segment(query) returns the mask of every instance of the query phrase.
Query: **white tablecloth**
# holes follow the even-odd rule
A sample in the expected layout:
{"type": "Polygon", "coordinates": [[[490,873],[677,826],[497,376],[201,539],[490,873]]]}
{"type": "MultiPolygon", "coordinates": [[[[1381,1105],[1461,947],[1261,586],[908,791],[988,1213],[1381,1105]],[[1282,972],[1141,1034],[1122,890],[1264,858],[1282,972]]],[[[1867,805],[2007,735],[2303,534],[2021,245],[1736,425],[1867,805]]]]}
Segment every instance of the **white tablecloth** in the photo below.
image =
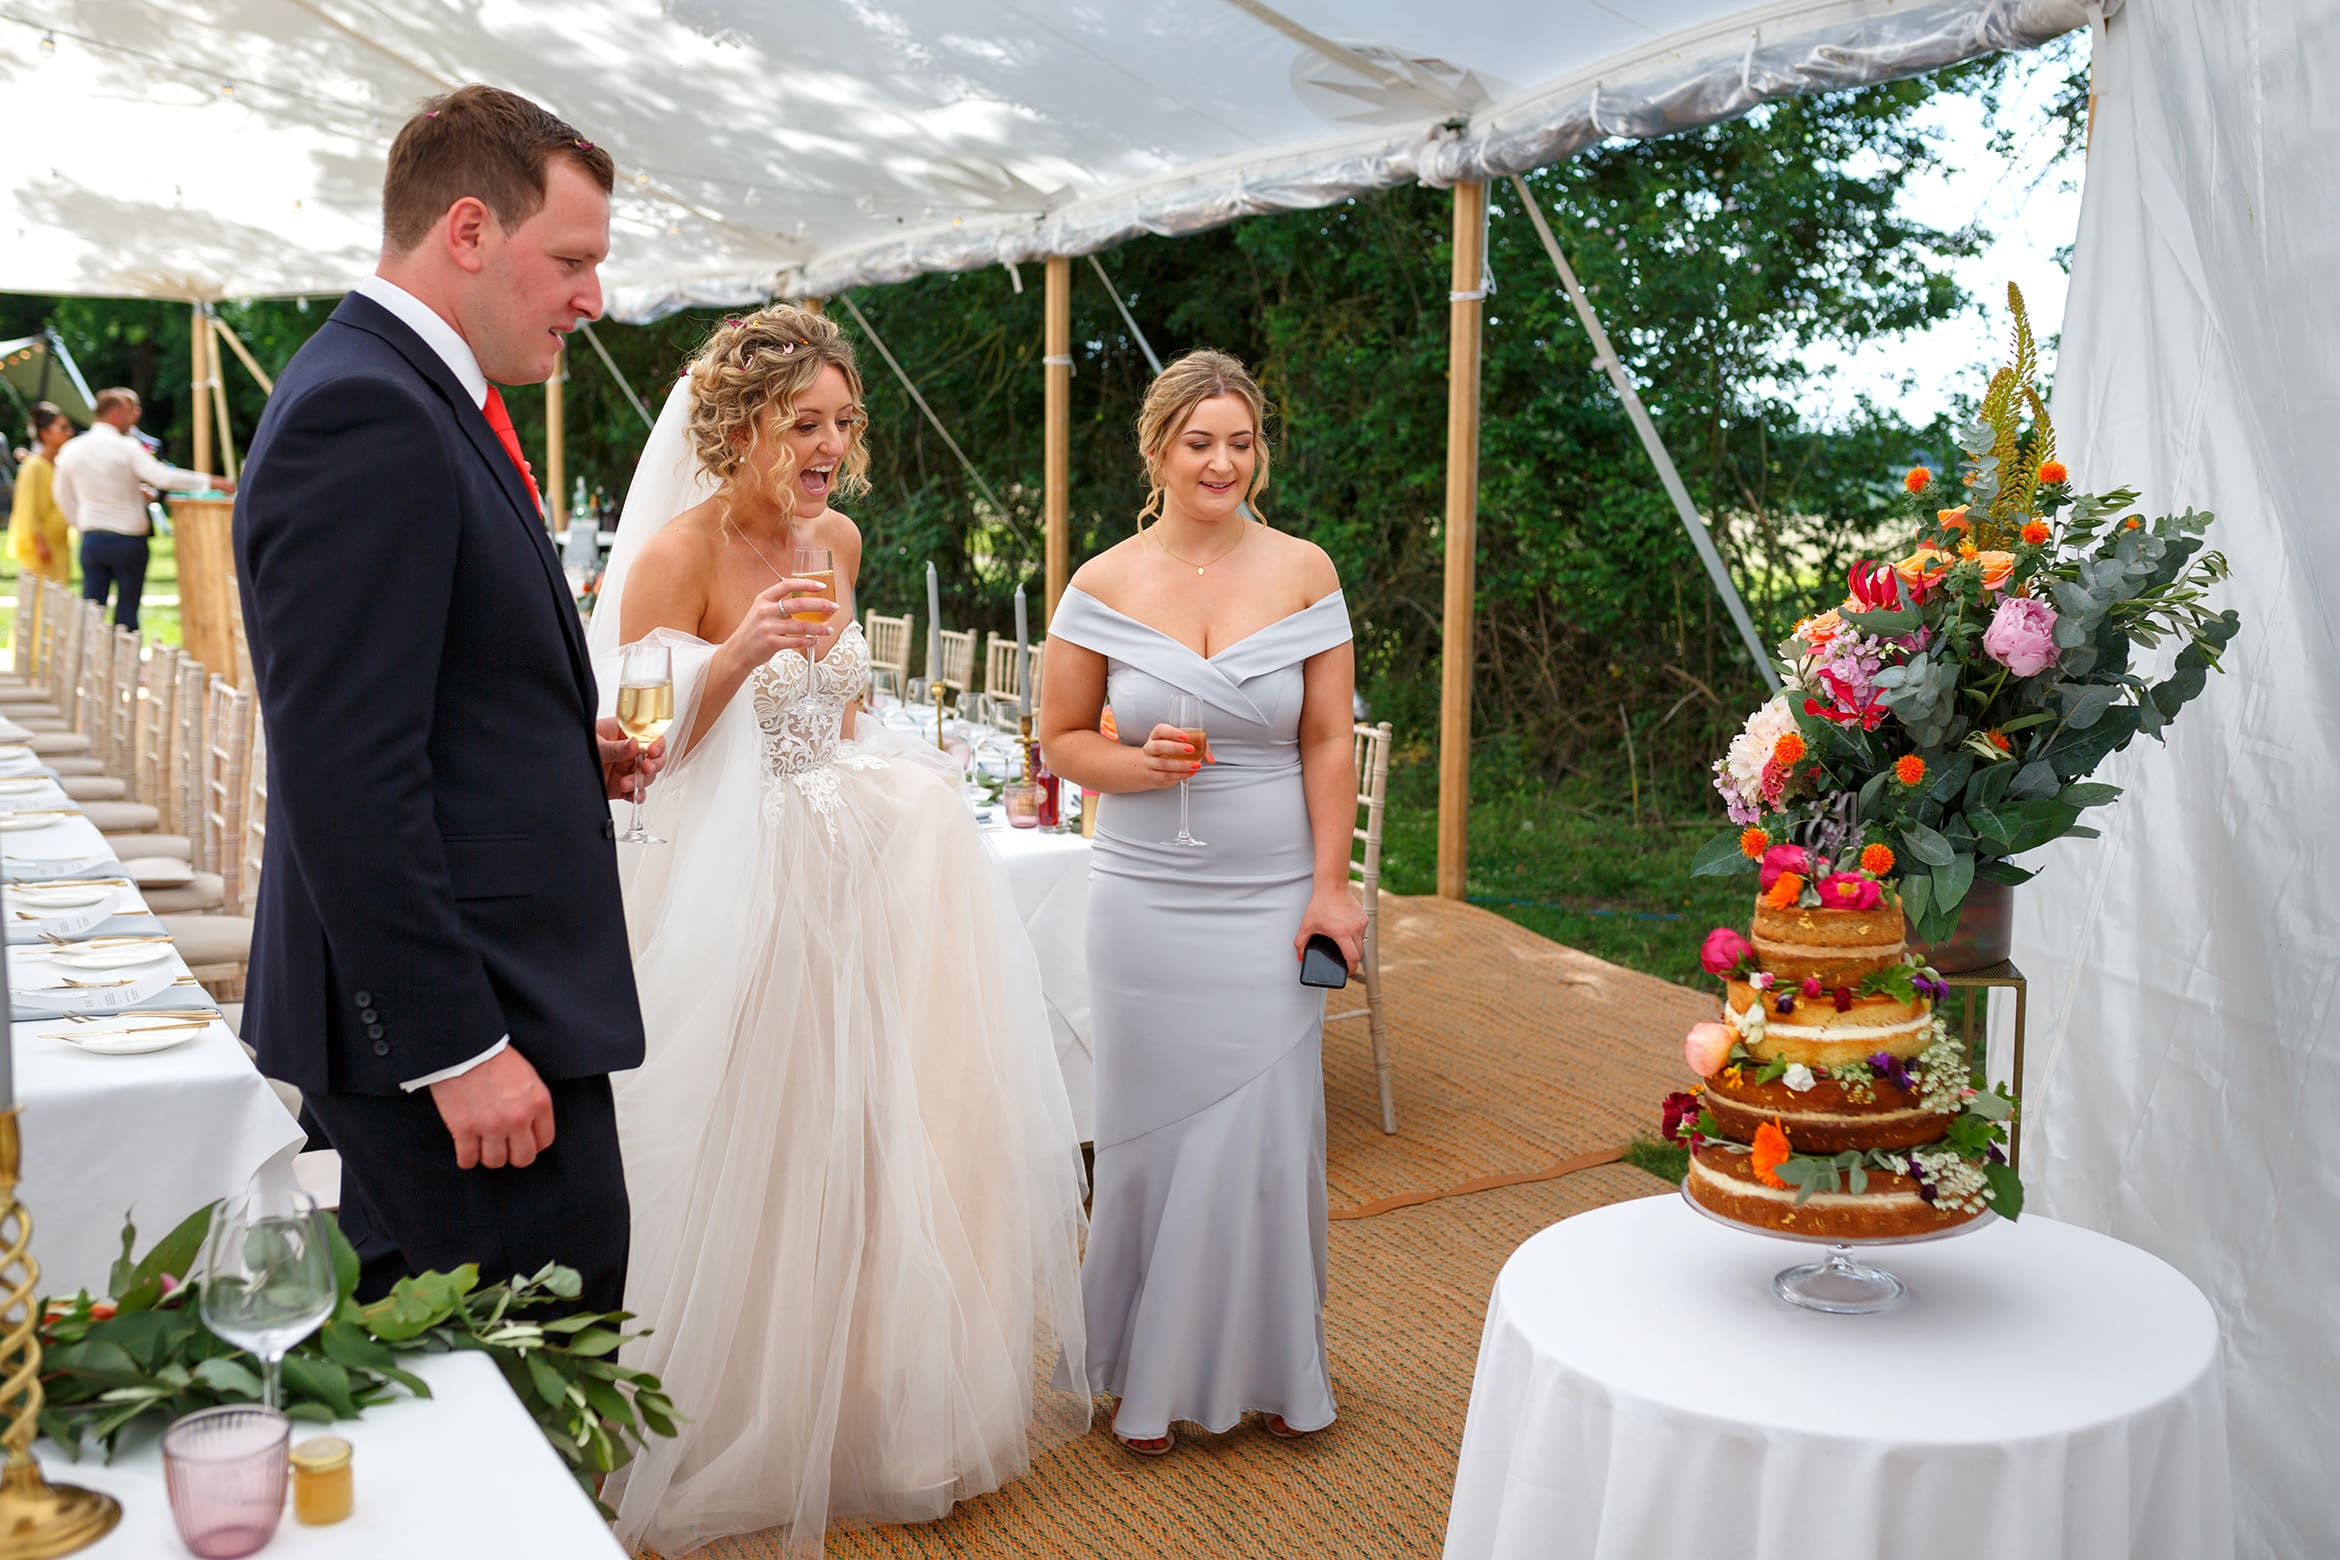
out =
{"type": "Polygon", "coordinates": [[[1089,1141],[1093,1135],[1093,1048],[1090,1036],[1090,997],[1085,940],[1091,842],[1076,833],[1054,834],[997,826],[984,829],[985,841],[1037,952],[1057,1052],[1080,1140],[1089,1141]]]}
{"type": "MultiPolygon", "coordinates": [[[[126,1214],[136,1221],[141,1252],[199,1206],[242,1190],[258,1168],[276,1156],[297,1154],[305,1135],[223,1023],[165,1051],[125,1056],[94,1055],[46,1035],[67,1028],[65,1021],[36,1019],[10,1025],[17,1102],[22,1108],[22,1199],[34,1218],[32,1251],[40,1266],[39,1293],[60,1296],[84,1287],[102,1294],[126,1214]]],[[[112,853],[89,820],[75,816],[41,831],[0,833],[0,849],[13,856],[112,858],[112,853]]],[[[182,1006],[202,1006],[208,999],[188,986],[182,1006]]],[[[173,955],[172,972],[184,976],[188,968],[173,955]]]]}
{"type": "Polygon", "coordinates": [[[2234,1553],[2216,1320],[2199,1290],[2158,1258],[2100,1234],[2032,1216],[1935,1243],[1855,1252],[1908,1283],[1908,1303],[1880,1316],[1832,1316],[1792,1308],[1769,1292],[1773,1273],[1824,1251],[1714,1224],[1670,1194],[1592,1210],[1539,1233],[1512,1255],[1497,1281],[1482,1342],[1446,1542],[1446,1560],[2019,1560],[2223,1560],[2234,1553]]]}
{"type": "MultiPolygon", "coordinates": [[[[401,1357],[433,1389],[431,1400],[395,1399],[354,1420],[328,1426],[295,1422],[294,1442],[319,1434],[341,1435],[352,1442],[356,1514],[343,1523],[310,1528],[287,1517],[264,1553],[270,1557],[330,1556],[335,1560],[519,1560],[539,1556],[575,1560],[622,1556],[624,1551],[488,1359],[476,1354],[401,1357]]],[[[108,1537],[82,1553],[91,1560],[150,1560],[186,1554],[171,1520],[157,1438],[147,1437],[115,1464],[105,1466],[92,1454],[73,1464],[51,1443],[36,1448],[49,1479],[102,1490],[123,1502],[123,1519],[108,1537]]]]}

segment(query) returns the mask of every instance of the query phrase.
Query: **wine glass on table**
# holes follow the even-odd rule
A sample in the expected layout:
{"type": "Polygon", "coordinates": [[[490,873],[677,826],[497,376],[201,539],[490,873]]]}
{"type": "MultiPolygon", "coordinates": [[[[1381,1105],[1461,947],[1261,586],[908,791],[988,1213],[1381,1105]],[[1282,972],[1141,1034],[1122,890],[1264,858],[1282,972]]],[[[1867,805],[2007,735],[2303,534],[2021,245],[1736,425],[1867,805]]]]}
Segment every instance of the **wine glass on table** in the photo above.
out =
{"type": "MultiPolygon", "coordinates": [[[[1208,751],[1204,701],[1195,695],[1180,693],[1171,696],[1167,723],[1179,727],[1187,742],[1193,746],[1195,760],[1199,762],[1208,751]]],[[[1165,843],[1179,846],[1200,847],[1208,843],[1193,836],[1190,829],[1190,807],[1188,781],[1182,778],[1179,783],[1180,821],[1177,837],[1165,843]]]]}
{"type": "MultiPolygon", "coordinates": [[[[795,577],[812,581],[818,586],[821,594],[832,601],[836,600],[833,552],[829,548],[801,546],[794,549],[792,568],[795,577]]],[[[790,614],[794,620],[817,623],[826,621],[830,614],[822,611],[801,611],[790,614]]]]}
{"type": "MultiPolygon", "coordinates": [[[[646,747],[664,735],[674,717],[670,649],[662,642],[644,641],[623,648],[615,715],[625,733],[646,747]]],[[[631,821],[628,830],[616,837],[620,843],[663,844],[668,842],[647,832],[643,811],[644,786],[633,791],[631,821]]]]}
{"type": "Polygon", "coordinates": [[[203,1322],[215,1335],[252,1353],[261,1363],[265,1407],[280,1410],[280,1364],[287,1352],[329,1320],[339,1302],[327,1220],[306,1195],[264,1176],[239,1196],[215,1203],[201,1260],[199,1302],[203,1322]]]}

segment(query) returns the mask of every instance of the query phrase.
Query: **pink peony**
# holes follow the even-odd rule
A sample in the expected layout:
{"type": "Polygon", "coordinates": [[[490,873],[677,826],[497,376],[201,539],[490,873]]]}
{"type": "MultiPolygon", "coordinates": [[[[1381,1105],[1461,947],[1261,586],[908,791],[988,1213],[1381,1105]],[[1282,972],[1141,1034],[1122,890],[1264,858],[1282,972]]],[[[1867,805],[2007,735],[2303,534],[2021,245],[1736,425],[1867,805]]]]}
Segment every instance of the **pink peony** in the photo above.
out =
{"type": "Polygon", "coordinates": [[[2052,607],[2044,601],[2026,597],[2009,597],[1999,604],[1981,642],[1986,653],[2018,678],[2036,675],[2054,663],[2059,653],[2053,637],[2058,617],[2052,607]]]}
{"type": "Polygon", "coordinates": [[[1744,961],[1752,957],[1753,950],[1745,938],[1730,927],[1715,927],[1706,937],[1700,954],[1702,966],[1709,974],[1726,978],[1732,975],[1744,961]]]}
{"type": "Polygon", "coordinates": [[[1816,887],[1823,907],[1866,911],[1878,907],[1882,897],[1881,886],[1875,880],[1857,873],[1836,873],[1822,879],[1816,887]]]}
{"type": "Polygon", "coordinates": [[[1810,871],[1809,854],[1803,847],[1787,844],[1772,846],[1760,859],[1759,886],[1762,891],[1769,891],[1781,875],[1792,872],[1809,877],[1810,871]]]}
{"type": "Polygon", "coordinates": [[[1712,1077],[1726,1065],[1735,1039],[1734,1032],[1722,1022],[1710,1021],[1693,1025],[1685,1039],[1685,1053],[1689,1065],[1700,1077],[1712,1077]]]}

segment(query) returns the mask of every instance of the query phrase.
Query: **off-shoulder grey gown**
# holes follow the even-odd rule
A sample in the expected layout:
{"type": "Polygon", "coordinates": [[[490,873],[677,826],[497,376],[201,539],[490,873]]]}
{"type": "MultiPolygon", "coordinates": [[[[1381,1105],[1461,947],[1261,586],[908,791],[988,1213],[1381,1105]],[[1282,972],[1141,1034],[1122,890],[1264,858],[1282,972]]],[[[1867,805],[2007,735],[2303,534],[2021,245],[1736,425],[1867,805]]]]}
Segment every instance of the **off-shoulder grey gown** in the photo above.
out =
{"type": "Polygon", "coordinates": [[[1335,1418],[1321,1319],[1326,1293],[1325,1113],[1321,1066],[1323,991],[1301,985],[1291,942],[1310,897],[1315,860],[1297,750],[1305,660],[1352,637],[1340,591],[1206,657],[1075,588],[1064,593],[1050,631],[1108,658],[1108,696],[1123,743],[1141,745],[1178,691],[1204,699],[1212,763],[1191,781],[1192,831],[1205,848],[1171,846],[1180,809],[1176,789],[1106,796],[1096,832],[1088,929],[1095,1055],[1095,1194],[1082,1276],[1090,1383],[1121,1398],[1114,1429],[1129,1438],[1162,1437],[1174,1419],[1224,1432],[1248,1409],[1279,1414],[1297,1431],[1320,1429],[1335,1418]]]}

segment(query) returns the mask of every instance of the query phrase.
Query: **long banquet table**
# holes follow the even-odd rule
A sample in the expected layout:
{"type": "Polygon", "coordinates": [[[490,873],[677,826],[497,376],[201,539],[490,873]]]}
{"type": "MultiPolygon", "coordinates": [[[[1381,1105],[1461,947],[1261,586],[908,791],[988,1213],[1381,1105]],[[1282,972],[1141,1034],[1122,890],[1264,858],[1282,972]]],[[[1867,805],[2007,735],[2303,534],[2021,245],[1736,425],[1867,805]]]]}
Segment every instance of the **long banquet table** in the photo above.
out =
{"type": "Polygon", "coordinates": [[[1037,954],[1056,1052],[1080,1141],[1093,1137],[1093,1048],[1090,1032],[1090,994],[1085,941],[1091,843],[1077,833],[1054,834],[995,825],[983,830],[989,853],[1008,890],[1037,954]]]}
{"type": "Polygon", "coordinates": [[[1819,1250],[1713,1222],[1671,1194],[1580,1213],[1527,1240],[1498,1275],[1483,1335],[1444,1549],[1449,1560],[1974,1560],[2224,1560],[2234,1552],[2217,1321],[2200,1291],[2167,1263],[2110,1237],[2034,1215],[1990,1223],[1953,1238],[1855,1253],[1906,1281],[1908,1301],[1888,1314],[1840,1316],[1795,1309],[1771,1294],[1772,1275],[1819,1250]]]}
{"type": "MultiPolygon", "coordinates": [[[[126,1216],[136,1222],[141,1250],[203,1204],[241,1190],[264,1163],[299,1152],[305,1135],[222,1020],[167,1049],[136,1055],[95,1055],[60,1037],[73,1027],[63,1018],[29,1016],[22,985],[33,976],[44,929],[69,926],[75,938],[163,935],[133,884],[120,894],[117,912],[84,928],[85,915],[27,922],[12,902],[6,917],[12,1016],[9,1035],[22,1142],[21,1197],[33,1220],[33,1247],[43,1294],[102,1293],[126,1216]]],[[[41,827],[0,827],[0,864],[13,890],[47,879],[128,877],[96,827],[59,790],[13,787],[0,800],[0,818],[51,818],[41,827]]],[[[174,982],[138,1006],[215,1007],[174,950],[162,966],[174,982]]],[[[0,760],[0,779],[19,782],[46,771],[0,760]]]]}
{"type": "MultiPolygon", "coordinates": [[[[295,1442],[322,1432],[352,1442],[355,1514],[342,1523],[311,1528],[286,1517],[264,1553],[271,1557],[333,1556],[333,1560],[412,1560],[417,1555],[582,1559],[626,1553],[487,1357],[475,1352],[400,1357],[432,1390],[429,1400],[398,1398],[370,1410],[360,1419],[323,1425],[295,1423],[295,1442]]],[[[157,1437],[145,1435],[110,1466],[92,1454],[72,1464],[53,1443],[36,1447],[47,1478],[112,1493],[123,1505],[122,1521],[110,1535],[82,1553],[92,1560],[139,1560],[185,1553],[171,1521],[157,1437]]]]}

